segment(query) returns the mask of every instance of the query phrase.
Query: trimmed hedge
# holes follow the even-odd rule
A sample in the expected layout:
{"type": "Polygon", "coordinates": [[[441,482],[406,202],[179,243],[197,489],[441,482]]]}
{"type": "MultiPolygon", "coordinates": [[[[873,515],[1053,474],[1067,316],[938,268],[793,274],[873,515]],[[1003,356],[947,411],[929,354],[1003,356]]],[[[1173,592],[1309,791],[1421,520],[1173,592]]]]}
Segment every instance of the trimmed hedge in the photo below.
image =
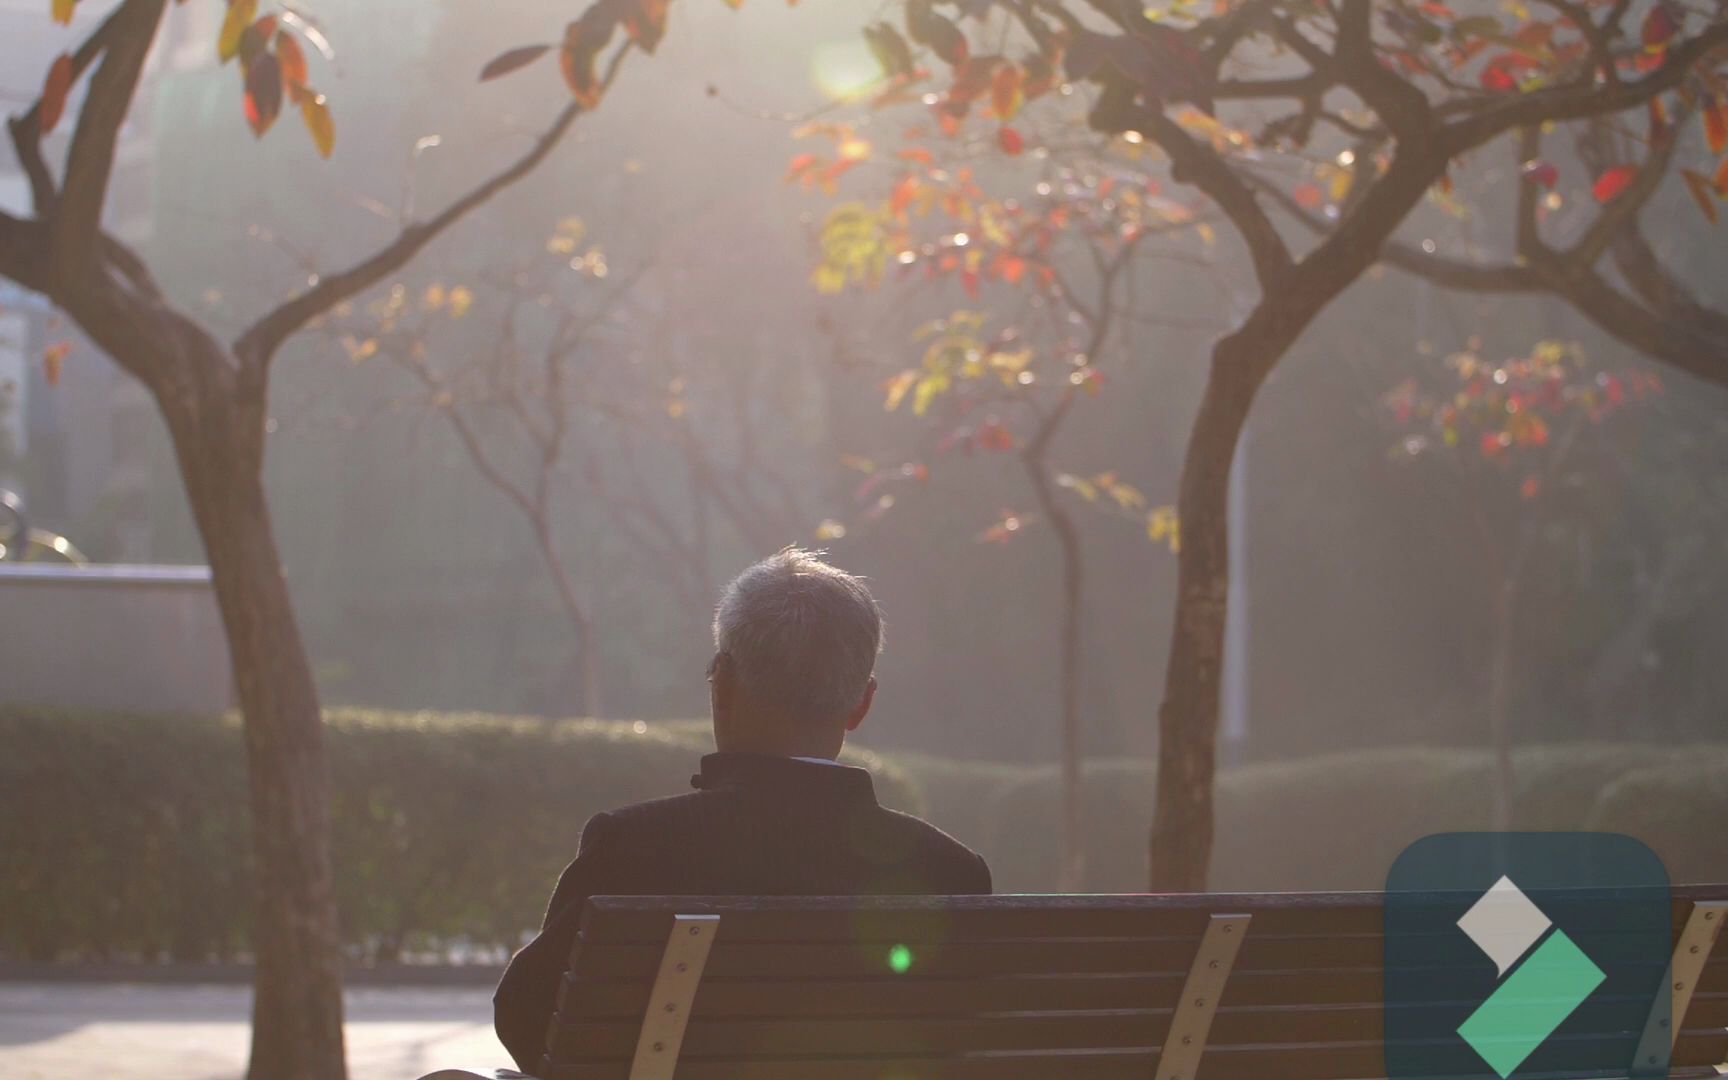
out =
{"type": "MultiPolygon", "coordinates": [[[[575,851],[581,827],[591,814],[628,802],[683,792],[709,739],[689,725],[578,720],[554,723],[492,716],[334,710],[326,716],[333,785],[336,877],[345,936],[356,958],[375,959],[466,945],[487,955],[516,946],[523,929],[537,925],[556,876],[575,851]]],[[[244,953],[251,908],[249,821],[239,724],[237,720],[54,713],[0,709],[0,954],[35,960],[66,958],[223,959],[244,953]]],[[[883,803],[916,812],[923,808],[908,778],[873,753],[849,752],[848,761],[871,768],[883,803]]]]}
{"type": "MultiPolygon", "coordinates": [[[[1221,891],[1380,889],[1392,861],[1410,843],[1430,833],[1488,828],[1492,802],[1491,758],[1481,750],[1418,747],[1377,749],[1241,767],[1220,773],[1216,794],[1217,819],[1211,886],[1221,891]]],[[[1728,880],[1728,746],[1717,744],[1667,749],[1641,745],[1582,743],[1524,748],[1515,755],[1514,828],[1541,831],[1603,829],[1636,835],[1664,857],[1676,881],[1728,880]]],[[[1054,767],[1038,767],[973,775],[967,799],[967,837],[990,861],[999,891],[1050,891],[1058,879],[1059,780],[1054,767]]],[[[1087,764],[1084,808],[1087,842],[1085,887],[1091,892],[1136,892],[1146,887],[1148,829],[1154,801],[1155,762],[1131,759],[1087,764]]],[[[921,784],[934,775],[908,760],[907,768],[921,784]]],[[[947,822],[931,789],[933,820],[947,828],[947,822]]]]}
{"type": "MultiPolygon", "coordinates": [[[[712,747],[705,725],[693,722],[540,721],[493,716],[334,710],[326,718],[334,787],[335,858],[344,932],[354,959],[373,960],[419,955],[497,959],[533,925],[588,816],[625,802],[685,791],[698,756],[712,747]]],[[[245,954],[250,912],[250,844],[239,724],[232,718],[126,717],[0,709],[0,955],[26,959],[227,959],[245,954]]],[[[1221,890],[1375,889],[1401,848],[1429,832],[1486,828],[1491,800],[1489,755],[1475,750],[1398,747],[1238,768],[1219,775],[1213,886],[1221,890]]],[[[1728,745],[1660,748],[1607,743],[1525,748],[1518,753],[1515,827],[1541,830],[1591,828],[1630,833],[1662,854],[1676,881],[1728,879],[1728,745]]],[[[873,770],[884,803],[925,815],[988,857],[999,891],[1050,891],[1058,872],[1059,787],[1055,768],[849,751],[848,758],[873,770]]],[[[1087,890],[1131,892],[1145,888],[1147,829],[1153,805],[1153,762],[1090,761],[1086,768],[1087,890]]]]}

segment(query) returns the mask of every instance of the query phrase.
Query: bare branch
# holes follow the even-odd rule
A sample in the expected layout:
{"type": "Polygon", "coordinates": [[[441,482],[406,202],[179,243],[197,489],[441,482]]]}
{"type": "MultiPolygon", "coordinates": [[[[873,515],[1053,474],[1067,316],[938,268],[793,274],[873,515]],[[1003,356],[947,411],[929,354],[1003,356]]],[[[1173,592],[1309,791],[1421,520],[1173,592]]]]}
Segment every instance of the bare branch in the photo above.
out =
{"type": "Polygon", "coordinates": [[[360,293],[406,264],[427,244],[479,206],[535,169],[559,142],[583,110],[574,102],[566,105],[552,125],[520,159],[465,194],[432,219],[404,228],[395,240],[377,252],[344,271],[321,278],[311,289],[285,302],[254,323],[235,342],[234,351],[247,364],[267,365],[286,338],[326,310],[360,293]]]}
{"type": "MultiPolygon", "coordinates": [[[[31,185],[35,214],[45,220],[50,213],[58,192],[41,153],[41,103],[39,99],[22,115],[9,118],[8,127],[17,155],[31,185]]],[[[73,83],[81,79],[89,67],[114,39],[126,8],[122,6],[114,10],[95,31],[91,33],[71,56],[73,83]]]]}

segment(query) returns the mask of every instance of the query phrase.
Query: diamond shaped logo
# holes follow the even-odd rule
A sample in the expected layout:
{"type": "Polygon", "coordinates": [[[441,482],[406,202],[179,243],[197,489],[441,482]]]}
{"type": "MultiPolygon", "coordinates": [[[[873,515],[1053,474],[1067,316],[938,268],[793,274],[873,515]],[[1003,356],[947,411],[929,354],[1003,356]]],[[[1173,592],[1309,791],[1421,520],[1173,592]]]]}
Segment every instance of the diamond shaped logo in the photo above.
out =
{"type": "Polygon", "coordinates": [[[1607,834],[1446,834],[1421,840],[1400,856],[1388,878],[1385,933],[1386,1075],[1392,1079],[1435,1076],[1497,1078],[1558,1074],[1582,1077],[1667,1076],[1667,1061],[1640,1057],[1640,1048],[1668,1042],[1646,1037],[1652,1031],[1665,1032],[1671,1006],[1666,980],[1672,917],[1666,872],[1652,852],[1631,838],[1607,834]]]}

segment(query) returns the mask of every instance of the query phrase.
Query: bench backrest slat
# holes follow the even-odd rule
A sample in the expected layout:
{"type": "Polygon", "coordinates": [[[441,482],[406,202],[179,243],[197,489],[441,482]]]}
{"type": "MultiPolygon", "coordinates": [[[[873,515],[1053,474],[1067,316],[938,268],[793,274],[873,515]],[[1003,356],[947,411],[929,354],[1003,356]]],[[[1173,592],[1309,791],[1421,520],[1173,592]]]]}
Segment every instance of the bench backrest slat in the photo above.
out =
{"type": "MultiPolygon", "coordinates": [[[[1383,899],[1374,893],[1268,896],[803,898],[595,898],[586,912],[549,1036],[544,1080],[625,1080],[674,914],[720,916],[678,1058],[676,1080],[775,1080],[779,1077],[964,1078],[1153,1077],[1208,920],[1215,913],[1243,913],[1251,919],[1212,1021],[1196,1080],[1273,1077],[1283,1080],[1354,1080],[1383,1072],[1383,899]]],[[[1719,945],[1704,967],[1673,1053],[1675,1074],[1728,1061],[1728,949],[1719,945]]],[[[1423,970],[1424,984],[1437,989],[1456,979],[1461,1001],[1478,992],[1480,957],[1461,950],[1456,965],[1423,970]]],[[[1697,900],[1728,898],[1727,885],[1676,889],[1676,934],[1697,900]]],[[[1589,1015],[1613,1016],[1614,1001],[1592,1000],[1580,1009],[1579,1028],[1591,1030],[1589,1015]]]]}

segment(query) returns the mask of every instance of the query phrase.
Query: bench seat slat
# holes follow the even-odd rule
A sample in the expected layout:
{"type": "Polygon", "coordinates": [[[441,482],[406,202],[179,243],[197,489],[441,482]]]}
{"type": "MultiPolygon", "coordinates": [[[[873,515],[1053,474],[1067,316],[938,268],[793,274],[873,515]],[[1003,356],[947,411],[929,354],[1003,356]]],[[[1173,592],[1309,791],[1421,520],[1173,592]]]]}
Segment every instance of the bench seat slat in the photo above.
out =
{"type": "MultiPolygon", "coordinates": [[[[778,1058],[681,1058],[676,1080],[880,1080],[904,1077],[908,1080],[1065,1080],[1069,1077],[1103,1077],[1142,1080],[1155,1068],[1158,1054],[1154,1049],[1049,1053],[970,1054],[965,1056],[909,1055],[862,1057],[815,1055],[778,1058]]],[[[1384,1073],[1383,1048],[1377,1040],[1323,1045],[1264,1044],[1208,1051],[1202,1069],[1203,1080],[1368,1080],[1384,1073]]],[[[1671,1078],[1716,1076],[1711,1064],[1728,1051],[1728,1036],[1688,1037],[1683,1034],[1671,1078]]],[[[547,1067],[541,1080],[627,1080],[627,1061],[599,1062],[547,1067]]],[[[1469,1080],[1496,1080],[1486,1068],[1469,1080]]],[[[1539,1074],[1523,1080],[1541,1080],[1539,1074]]]]}
{"type": "MultiPolygon", "coordinates": [[[[778,1018],[693,1020],[687,1030],[681,1054],[687,1059],[722,1056],[872,1055],[889,1046],[906,1053],[1020,1050],[1073,1050],[1119,1048],[1153,1048],[1163,1045],[1173,1013],[1168,1009],[851,1019],[778,1018]]],[[[1224,1007],[1215,1016],[1208,1038],[1209,1049],[1270,1043],[1297,1045],[1378,1042],[1383,1036],[1384,1009],[1378,1005],[1307,1006],[1290,1005],[1265,1008],[1224,1007]]],[[[627,1056],[635,1047],[639,1024],[629,1020],[559,1023],[551,1031],[549,1045],[559,1061],[627,1056]]],[[[1593,1001],[1582,1007],[1571,1021],[1588,1029],[1618,1019],[1621,1002],[1593,1001]]],[[[1688,1013],[1688,1030],[1724,1027],[1728,1001],[1717,998],[1688,1013]]],[[[1457,1015],[1459,1008],[1448,1005],[1446,1016],[1457,1015]]]]}

